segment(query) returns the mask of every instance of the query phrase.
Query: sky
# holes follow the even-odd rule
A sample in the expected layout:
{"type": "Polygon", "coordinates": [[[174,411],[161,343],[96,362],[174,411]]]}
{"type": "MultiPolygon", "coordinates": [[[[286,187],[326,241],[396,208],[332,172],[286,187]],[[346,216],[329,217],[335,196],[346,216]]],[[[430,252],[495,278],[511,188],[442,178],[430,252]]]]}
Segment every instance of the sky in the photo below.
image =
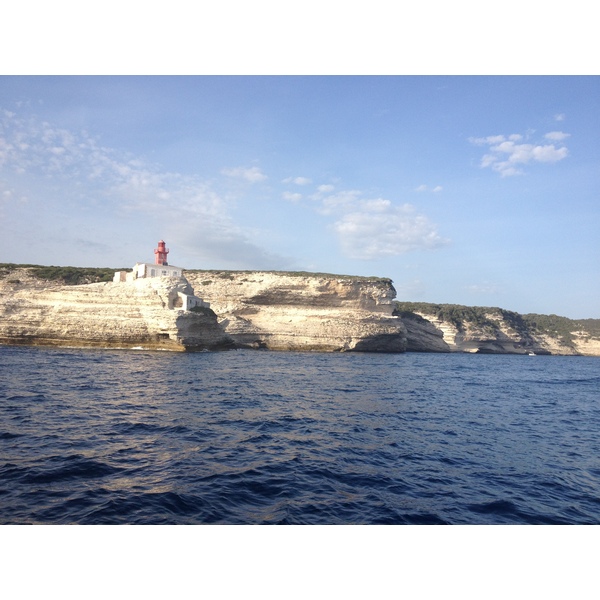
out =
{"type": "Polygon", "coordinates": [[[573,318],[600,318],[600,78],[596,76],[332,76],[217,76],[14,76],[0,76],[0,218],[3,239],[0,262],[122,268],[153,261],[157,241],[167,241],[170,264],[192,269],[293,270],[392,278],[399,300],[501,307],[523,313],[557,314],[573,318]]]}

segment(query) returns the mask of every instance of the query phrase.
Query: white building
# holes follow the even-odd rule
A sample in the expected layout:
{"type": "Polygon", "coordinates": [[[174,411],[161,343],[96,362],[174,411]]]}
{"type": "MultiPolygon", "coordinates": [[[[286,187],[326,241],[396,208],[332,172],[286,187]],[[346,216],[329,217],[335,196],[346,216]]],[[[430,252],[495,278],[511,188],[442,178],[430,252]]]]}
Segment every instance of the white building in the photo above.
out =
{"type": "Polygon", "coordinates": [[[162,264],[162,265],[147,263],[136,263],[131,272],[123,271],[115,272],[113,280],[115,282],[133,281],[140,278],[161,277],[181,278],[183,275],[183,268],[162,264]]]}
{"type": "Polygon", "coordinates": [[[166,258],[169,251],[165,246],[165,242],[162,239],[155,250],[155,263],[136,263],[131,272],[123,271],[116,271],[113,278],[113,283],[132,283],[139,279],[168,278],[181,285],[179,285],[171,291],[168,309],[178,309],[188,311],[197,308],[209,308],[210,304],[193,295],[177,290],[177,288],[192,291],[191,287],[187,281],[183,276],[183,269],[179,267],[168,265],[166,258]]]}

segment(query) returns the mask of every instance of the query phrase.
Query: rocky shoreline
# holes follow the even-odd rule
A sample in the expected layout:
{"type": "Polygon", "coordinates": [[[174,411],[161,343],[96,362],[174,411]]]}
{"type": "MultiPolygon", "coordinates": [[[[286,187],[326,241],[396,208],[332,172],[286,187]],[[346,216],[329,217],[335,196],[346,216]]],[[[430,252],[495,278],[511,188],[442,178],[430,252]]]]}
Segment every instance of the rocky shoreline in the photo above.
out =
{"type": "Polygon", "coordinates": [[[396,302],[395,314],[401,319],[407,330],[407,351],[424,352],[456,352],[504,354],[567,355],[600,356],[600,320],[575,321],[554,315],[523,315],[495,307],[469,307],[458,305],[443,305],[424,303],[396,302]]]}
{"type": "Polygon", "coordinates": [[[217,350],[239,348],[298,351],[343,352],[448,352],[581,355],[600,356],[600,321],[577,322],[556,316],[562,329],[555,331],[545,323],[550,317],[521,315],[500,309],[398,302],[390,279],[307,273],[186,270],[181,278],[158,277],[118,283],[111,280],[114,269],[85,269],[0,264],[0,344],[150,349],[176,351],[217,350]],[[198,296],[210,305],[182,311],[176,299],[186,294],[198,296]]]}

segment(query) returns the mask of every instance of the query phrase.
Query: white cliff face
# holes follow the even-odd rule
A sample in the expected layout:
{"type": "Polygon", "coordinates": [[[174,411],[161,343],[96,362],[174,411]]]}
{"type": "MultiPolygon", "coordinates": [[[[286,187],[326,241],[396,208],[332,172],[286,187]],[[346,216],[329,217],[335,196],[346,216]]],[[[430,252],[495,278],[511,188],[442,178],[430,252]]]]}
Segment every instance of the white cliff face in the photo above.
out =
{"type": "Polygon", "coordinates": [[[443,331],[421,315],[416,313],[405,313],[400,317],[406,328],[407,332],[407,351],[412,352],[450,352],[451,348],[445,339],[444,331],[443,331]]]}
{"type": "Polygon", "coordinates": [[[600,356],[600,340],[582,332],[573,332],[574,341],[570,344],[548,334],[526,330],[518,330],[499,313],[491,312],[484,316],[491,324],[482,326],[463,318],[458,324],[441,319],[437,315],[421,311],[413,311],[412,315],[404,312],[401,317],[407,328],[408,334],[407,351],[490,353],[515,354],[528,354],[579,355],[600,356]]]}
{"type": "Polygon", "coordinates": [[[579,354],[586,356],[600,356],[600,339],[592,337],[584,332],[574,331],[576,332],[572,332],[574,339],[573,344],[579,354]]]}
{"type": "Polygon", "coordinates": [[[120,282],[66,285],[36,277],[32,268],[0,268],[0,344],[22,344],[162,349],[175,351],[240,347],[285,350],[399,352],[405,351],[442,352],[526,353],[600,356],[600,336],[584,331],[573,331],[569,343],[528,325],[519,315],[498,309],[461,310],[447,322],[439,318],[437,310],[414,307],[396,314],[395,291],[389,280],[328,275],[262,272],[188,271],[185,278],[151,278],[120,282]],[[195,293],[210,303],[210,309],[196,297],[195,293]],[[474,314],[471,320],[463,315],[474,314]]]}
{"type": "Polygon", "coordinates": [[[220,328],[213,312],[206,309],[198,313],[179,310],[180,298],[179,293],[194,294],[188,282],[182,278],[174,280],[167,278],[140,279],[129,283],[97,283],[85,285],[66,286],[33,278],[25,268],[0,279],[0,343],[68,346],[129,348],[134,347],[180,351],[188,349],[213,349],[231,346],[233,341],[220,328]]]}
{"type": "Polygon", "coordinates": [[[404,352],[406,343],[405,329],[400,320],[392,315],[395,291],[389,280],[338,277],[321,275],[260,272],[230,272],[186,271],[185,276],[193,285],[197,293],[210,303],[221,324],[240,346],[282,350],[357,351],[404,352]]]}
{"type": "Polygon", "coordinates": [[[416,313],[431,324],[442,333],[442,337],[450,352],[489,353],[508,353],[525,354],[533,350],[530,341],[524,340],[520,334],[503,322],[495,318],[495,314],[486,316],[492,320],[497,321],[497,328],[494,329],[478,326],[468,321],[463,321],[460,327],[453,323],[442,320],[436,316],[423,313],[416,313]]]}

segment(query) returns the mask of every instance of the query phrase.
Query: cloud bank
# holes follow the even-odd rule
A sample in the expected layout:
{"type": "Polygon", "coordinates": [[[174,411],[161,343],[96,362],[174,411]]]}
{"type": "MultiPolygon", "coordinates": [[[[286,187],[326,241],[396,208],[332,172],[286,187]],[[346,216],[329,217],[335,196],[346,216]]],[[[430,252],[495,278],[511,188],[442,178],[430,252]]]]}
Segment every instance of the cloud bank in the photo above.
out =
{"type": "MultiPolygon", "coordinates": [[[[343,253],[348,258],[364,260],[372,260],[401,255],[411,251],[437,248],[449,243],[438,232],[437,227],[425,216],[417,213],[415,208],[407,203],[399,205],[387,199],[379,198],[364,198],[360,190],[346,190],[331,194],[324,194],[321,188],[312,198],[318,202],[318,212],[324,215],[332,215],[335,219],[332,228],[336,235],[343,253]]],[[[333,191],[328,187],[327,192],[333,191]]]]}
{"type": "Polygon", "coordinates": [[[551,144],[539,143],[525,143],[523,135],[519,134],[489,136],[480,138],[471,137],[468,141],[478,146],[488,146],[488,152],[481,158],[480,167],[485,168],[490,168],[504,177],[524,174],[523,166],[532,163],[555,163],[568,157],[568,148],[561,143],[571,135],[560,131],[545,133],[544,140],[555,142],[551,144]]]}

